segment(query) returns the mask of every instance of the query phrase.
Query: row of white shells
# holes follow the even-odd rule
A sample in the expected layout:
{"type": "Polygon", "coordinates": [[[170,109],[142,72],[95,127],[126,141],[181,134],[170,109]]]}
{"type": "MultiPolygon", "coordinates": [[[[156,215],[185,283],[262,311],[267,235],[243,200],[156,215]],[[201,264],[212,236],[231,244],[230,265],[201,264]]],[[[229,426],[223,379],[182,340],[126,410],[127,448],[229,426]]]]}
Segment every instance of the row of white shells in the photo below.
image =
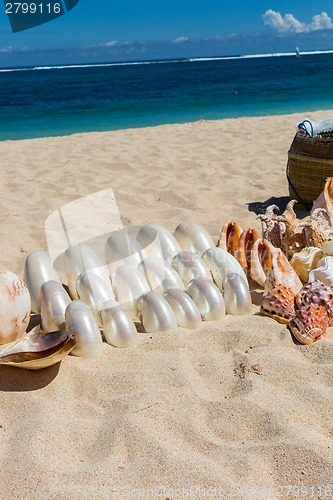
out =
{"type": "MultiPolygon", "coordinates": [[[[237,260],[224,250],[216,247],[206,230],[195,222],[184,222],[178,226],[173,235],[163,227],[156,224],[148,224],[140,228],[132,235],[124,231],[113,232],[108,239],[105,251],[109,272],[91,248],[82,244],[69,247],[63,257],[63,269],[67,278],[69,296],[64,288],[58,275],[46,254],[38,250],[29,254],[26,260],[24,279],[28,286],[30,294],[26,292],[21,281],[22,294],[18,294],[16,302],[11,304],[12,311],[8,312],[8,305],[3,302],[0,311],[0,344],[22,337],[29,321],[31,297],[31,311],[41,314],[41,331],[27,334],[26,344],[45,332],[59,331],[59,337],[63,340],[63,331],[76,340],[71,347],[72,353],[84,357],[99,357],[102,346],[101,328],[106,342],[117,347],[129,347],[137,343],[137,332],[133,321],[141,321],[147,332],[174,330],[177,325],[188,328],[197,328],[203,320],[219,320],[226,312],[232,314],[249,314],[251,310],[251,299],[247,279],[237,260]],[[21,324],[19,330],[12,327],[13,319],[21,324]]],[[[17,289],[17,277],[11,273],[0,273],[1,296],[6,296],[6,281],[11,279],[17,289]]],[[[11,356],[8,347],[1,354],[1,358],[11,356]]],[[[20,339],[13,349],[19,349],[20,339]]]]}

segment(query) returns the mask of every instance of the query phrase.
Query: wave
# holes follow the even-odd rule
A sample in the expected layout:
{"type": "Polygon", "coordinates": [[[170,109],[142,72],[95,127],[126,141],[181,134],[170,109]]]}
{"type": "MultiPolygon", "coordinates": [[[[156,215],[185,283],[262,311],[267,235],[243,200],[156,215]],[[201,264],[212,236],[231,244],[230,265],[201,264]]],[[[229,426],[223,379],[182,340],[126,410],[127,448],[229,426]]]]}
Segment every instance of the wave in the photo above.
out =
{"type": "MultiPolygon", "coordinates": [[[[289,56],[295,56],[295,50],[294,52],[280,53],[270,53],[256,54],[240,55],[228,56],[206,57],[196,57],[181,59],[142,61],[121,62],[103,63],[79,64],[66,65],[44,66],[13,68],[4,68],[0,69],[0,73],[5,72],[9,72],[51,70],[57,70],[79,68],[111,67],[116,66],[146,65],[157,64],[163,64],[193,62],[195,62],[225,60],[248,59],[255,58],[282,57],[289,56]]],[[[322,51],[319,50],[315,51],[304,51],[300,52],[300,55],[307,55],[328,54],[333,53],[333,50],[328,50],[322,51]]]]}

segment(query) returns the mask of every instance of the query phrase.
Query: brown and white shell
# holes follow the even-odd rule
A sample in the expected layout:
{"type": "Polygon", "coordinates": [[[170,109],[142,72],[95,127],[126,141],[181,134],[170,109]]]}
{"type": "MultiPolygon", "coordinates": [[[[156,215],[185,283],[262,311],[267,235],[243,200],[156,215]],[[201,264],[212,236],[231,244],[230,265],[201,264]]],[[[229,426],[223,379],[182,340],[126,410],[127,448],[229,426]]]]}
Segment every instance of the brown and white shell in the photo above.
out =
{"type": "Polygon", "coordinates": [[[330,221],[331,226],[333,226],[333,178],[329,176],[326,181],[323,191],[313,203],[313,206],[311,212],[312,213],[319,208],[323,208],[327,211],[330,221]]]}
{"type": "Polygon", "coordinates": [[[295,297],[295,308],[296,310],[303,307],[307,307],[308,305],[313,304],[324,306],[327,312],[329,320],[328,326],[333,326],[333,287],[325,284],[318,280],[305,284],[299,292],[295,297]]]}
{"type": "Polygon", "coordinates": [[[285,256],[282,251],[277,249],[274,253],[272,259],[272,263],[270,268],[267,273],[265,285],[265,292],[267,293],[273,288],[278,285],[283,285],[288,288],[290,288],[296,295],[302,287],[302,283],[285,256]]]}
{"type": "Polygon", "coordinates": [[[289,323],[289,328],[296,339],[302,344],[309,344],[315,342],[325,335],[329,324],[329,319],[326,308],[325,306],[314,303],[310,303],[309,305],[298,308],[295,312],[294,316],[289,323]]]}
{"type": "Polygon", "coordinates": [[[324,242],[331,240],[333,236],[333,228],[328,221],[328,215],[326,210],[322,208],[318,208],[312,212],[310,217],[307,221],[299,223],[295,229],[299,231],[301,229],[307,246],[314,246],[320,248],[322,247],[324,242]]]}
{"type": "Polygon", "coordinates": [[[270,290],[270,291],[264,298],[260,311],[263,314],[273,318],[277,321],[284,324],[288,324],[291,319],[295,314],[294,301],[295,295],[291,289],[286,287],[282,285],[278,285],[270,290]]]}

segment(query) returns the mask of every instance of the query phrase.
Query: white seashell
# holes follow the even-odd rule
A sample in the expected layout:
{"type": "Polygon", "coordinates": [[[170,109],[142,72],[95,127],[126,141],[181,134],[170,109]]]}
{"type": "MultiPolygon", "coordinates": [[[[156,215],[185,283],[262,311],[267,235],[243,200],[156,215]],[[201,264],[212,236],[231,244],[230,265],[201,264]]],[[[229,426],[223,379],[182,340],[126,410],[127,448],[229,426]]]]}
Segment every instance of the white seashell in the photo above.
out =
{"type": "Polygon", "coordinates": [[[76,288],[76,282],[79,275],[86,272],[90,272],[98,275],[112,290],[110,279],[107,270],[93,250],[89,246],[82,244],[77,244],[70,247],[65,251],[63,258],[64,260],[64,267],[68,282],[69,293],[72,299],[78,299],[76,288]]]}
{"type": "Polygon", "coordinates": [[[156,256],[162,258],[170,263],[174,256],[181,251],[181,249],[176,239],[167,229],[160,225],[155,223],[150,223],[142,226],[137,235],[136,239],[142,246],[144,248],[150,247],[150,255],[154,254],[156,256]]]}
{"type": "Polygon", "coordinates": [[[0,272],[0,344],[5,344],[19,338],[24,334],[30,320],[31,304],[29,291],[25,283],[16,275],[9,271],[0,272]]]}
{"type": "Polygon", "coordinates": [[[77,300],[74,300],[67,306],[65,315],[66,327],[66,331],[74,337],[76,345],[71,353],[77,356],[88,359],[96,359],[100,357],[102,353],[103,343],[101,334],[92,312],[88,306],[82,302],[77,300]]]}
{"type": "Polygon", "coordinates": [[[156,292],[162,294],[170,288],[178,288],[183,290],[184,288],[183,282],[178,274],[168,262],[158,257],[147,257],[142,260],[138,267],[138,269],[143,275],[147,281],[151,289],[156,292]]]}
{"type": "Polygon", "coordinates": [[[200,277],[204,277],[211,280],[211,275],[209,270],[207,266],[203,260],[196,253],[188,251],[181,251],[173,258],[172,262],[172,266],[177,272],[181,278],[185,286],[186,287],[191,280],[200,277]]]}
{"type": "Polygon", "coordinates": [[[60,283],[59,277],[53,266],[51,261],[47,254],[39,250],[35,250],[28,254],[25,263],[24,278],[29,290],[31,298],[31,308],[33,312],[40,313],[40,289],[42,284],[48,281],[56,281],[60,283]]]}
{"type": "Polygon", "coordinates": [[[187,287],[187,292],[193,300],[198,308],[204,321],[213,321],[221,319],[225,314],[225,305],[223,297],[217,286],[210,280],[204,277],[200,277],[192,280],[187,287]]]}
{"type": "Polygon", "coordinates": [[[281,249],[276,249],[272,255],[271,267],[269,269],[267,273],[265,284],[265,295],[274,287],[278,285],[283,285],[287,288],[290,288],[296,296],[302,287],[302,283],[300,279],[296,273],[291,266],[287,258],[281,249]]]}
{"type": "Polygon", "coordinates": [[[176,317],[177,322],[180,327],[191,329],[195,329],[199,327],[202,322],[201,314],[196,305],[189,295],[180,289],[173,288],[168,290],[164,293],[164,297],[167,301],[171,307],[176,317]]]}
{"type": "Polygon", "coordinates": [[[117,268],[112,277],[112,284],[116,300],[126,308],[133,320],[138,320],[139,318],[137,310],[137,301],[139,297],[149,292],[150,288],[144,276],[136,269],[127,265],[122,265],[117,268]]]}
{"type": "Polygon", "coordinates": [[[163,296],[153,291],[151,291],[140,297],[137,302],[137,306],[141,321],[146,332],[153,333],[153,332],[174,330],[177,329],[177,321],[173,311],[169,304],[163,296]]]}
{"type": "Polygon", "coordinates": [[[103,308],[100,312],[103,325],[103,334],[108,344],[121,348],[131,347],[137,344],[138,336],[135,326],[127,310],[120,304],[113,300],[111,300],[103,304],[103,308]]]}
{"type": "Polygon", "coordinates": [[[49,281],[42,284],[41,289],[41,327],[44,332],[50,332],[59,330],[62,331],[65,329],[65,312],[67,307],[71,300],[66,291],[61,284],[56,281],[49,281]]]}
{"type": "Polygon", "coordinates": [[[319,261],[326,255],[323,251],[317,247],[306,247],[299,252],[294,254],[290,262],[292,267],[299,277],[303,283],[308,282],[309,278],[309,274],[311,270],[316,268],[319,261]]]}
{"type": "Polygon", "coordinates": [[[189,221],[184,221],[178,225],[174,232],[174,236],[178,242],[182,250],[186,250],[194,252],[201,256],[203,252],[210,248],[214,246],[214,242],[208,232],[199,224],[195,222],[189,221]]]}
{"type": "Polygon", "coordinates": [[[240,275],[248,286],[247,278],[244,271],[238,261],[230,253],[225,250],[221,248],[216,247],[212,247],[203,253],[202,258],[211,272],[215,283],[221,292],[224,290],[224,283],[228,275],[236,273],[240,275]]]}
{"type": "Polygon", "coordinates": [[[252,303],[248,283],[244,281],[243,277],[236,273],[228,275],[224,282],[224,298],[226,309],[226,314],[240,315],[244,315],[251,314],[252,310],[252,303]]]}
{"type": "Polygon", "coordinates": [[[101,312],[104,303],[114,299],[114,295],[111,289],[100,276],[90,272],[86,273],[83,273],[78,276],[76,284],[76,291],[80,300],[89,306],[93,313],[99,327],[102,328],[103,324],[102,323],[101,312]]]}
{"type": "Polygon", "coordinates": [[[130,235],[124,231],[116,231],[111,233],[107,241],[105,249],[105,253],[110,275],[111,277],[119,265],[129,265],[136,268],[144,256],[143,249],[140,243],[137,241],[130,235]]]}
{"type": "Polygon", "coordinates": [[[329,256],[333,256],[333,239],[324,242],[322,246],[322,251],[329,256]]]}
{"type": "Polygon", "coordinates": [[[319,280],[326,285],[333,285],[333,257],[329,256],[326,256],[319,261],[316,269],[312,270],[309,274],[309,282],[316,281],[314,280],[319,280]]]}
{"type": "Polygon", "coordinates": [[[54,332],[46,333],[40,331],[39,326],[37,326],[21,338],[7,345],[0,353],[0,364],[9,365],[21,368],[36,370],[45,368],[53,365],[61,361],[72,350],[75,343],[73,338],[69,336],[67,332],[62,332],[58,331],[54,332]]]}

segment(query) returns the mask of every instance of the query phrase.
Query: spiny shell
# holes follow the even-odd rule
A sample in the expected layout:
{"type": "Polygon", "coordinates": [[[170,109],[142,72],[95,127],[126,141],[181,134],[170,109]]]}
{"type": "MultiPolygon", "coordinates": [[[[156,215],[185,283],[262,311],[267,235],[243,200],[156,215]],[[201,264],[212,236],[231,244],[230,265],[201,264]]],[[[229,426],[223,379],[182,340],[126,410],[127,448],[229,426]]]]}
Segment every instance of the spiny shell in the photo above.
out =
{"type": "Polygon", "coordinates": [[[120,265],[116,270],[112,277],[113,288],[116,300],[125,307],[134,321],[139,319],[137,308],[137,301],[139,297],[149,292],[150,288],[144,276],[136,269],[130,266],[124,265],[120,265]]]}
{"type": "Polygon", "coordinates": [[[199,224],[195,222],[189,221],[184,221],[178,225],[174,232],[174,236],[178,242],[182,250],[187,250],[196,253],[201,256],[204,251],[214,246],[214,242],[208,232],[199,224]]]}
{"type": "Polygon", "coordinates": [[[322,282],[327,285],[333,285],[333,257],[327,256],[319,261],[316,268],[312,270],[309,274],[309,281],[311,282],[316,280],[320,280],[322,282]]]}
{"type": "Polygon", "coordinates": [[[111,277],[119,265],[129,265],[136,268],[144,256],[143,248],[139,242],[129,234],[124,231],[116,231],[111,233],[106,244],[105,252],[110,274],[111,277]]]}
{"type": "Polygon", "coordinates": [[[146,331],[151,333],[161,331],[177,330],[177,321],[173,311],[169,304],[163,296],[153,291],[151,291],[140,297],[137,302],[137,306],[141,321],[146,331]]]}
{"type": "Polygon", "coordinates": [[[42,284],[41,289],[41,325],[44,332],[50,332],[65,329],[65,312],[68,305],[71,301],[69,296],[61,284],[56,281],[49,281],[42,284]]]}
{"type": "Polygon", "coordinates": [[[29,323],[31,308],[31,303],[29,291],[24,282],[16,275],[9,271],[0,272],[0,344],[4,344],[21,337],[24,333],[29,323]]]}
{"type": "Polygon", "coordinates": [[[290,321],[289,326],[292,333],[299,342],[303,344],[309,344],[314,342],[326,334],[329,321],[328,315],[325,306],[312,303],[310,305],[301,307],[295,311],[295,315],[290,321]]]}
{"type": "Polygon", "coordinates": [[[251,297],[249,289],[248,284],[243,278],[243,277],[236,273],[228,275],[224,282],[224,300],[227,314],[240,315],[244,315],[251,314],[252,310],[252,304],[251,297]]]}
{"type": "Polygon", "coordinates": [[[185,328],[191,329],[195,329],[201,325],[202,321],[201,315],[196,305],[189,295],[182,290],[174,288],[168,290],[164,293],[164,297],[167,301],[171,307],[175,315],[177,320],[178,326],[185,328]]]}
{"type": "Polygon", "coordinates": [[[67,356],[74,346],[74,340],[68,333],[59,331],[47,333],[41,332],[37,326],[18,340],[7,345],[0,353],[0,364],[11,365],[20,368],[36,370],[48,367],[60,362],[63,358],[67,356]]]}
{"type": "Polygon", "coordinates": [[[81,274],[77,277],[76,288],[77,294],[80,300],[89,306],[93,313],[99,327],[102,328],[103,324],[102,323],[101,312],[104,303],[114,299],[114,295],[111,289],[100,276],[90,272],[81,274]]]}
{"type": "Polygon", "coordinates": [[[306,247],[299,252],[294,254],[291,260],[291,265],[303,283],[306,283],[309,279],[309,275],[310,271],[316,268],[320,260],[325,256],[325,252],[320,249],[316,247],[306,247]]]}
{"type": "Polygon", "coordinates": [[[202,258],[211,272],[214,280],[218,288],[222,291],[224,290],[224,283],[228,275],[235,273],[239,274],[244,280],[247,284],[247,278],[244,271],[238,261],[228,252],[221,248],[213,247],[203,252],[202,258]]]}
{"type": "Polygon", "coordinates": [[[69,247],[65,252],[63,257],[64,267],[68,282],[69,293],[72,299],[78,299],[76,284],[78,276],[83,273],[90,272],[98,275],[111,289],[111,283],[106,268],[97,255],[90,247],[84,244],[78,244],[69,247]]]}
{"type": "Polygon", "coordinates": [[[291,318],[294,316],[295,312],[294,302],[295,296],[294,292],[289,288],[288,288],[283,285],[277,285],[276,287],[272,288],[269,292],[264,298],[263,303],[260,310],[261,313],[271,317],[277,321],[284,324],[288,324],[291,318]]]}
{"type": "Polygon", "coordinates": [[[221,293],[216,285],[210,280],[202,277],[191,280],[187,287],[187,292],[193,300],[199,310],[204,321],[211,321],[220,320],[225,314],[225,304],[221,293]]]}
{"type": "Polygon", "coordinates": [[[154,255],[163,259],[169,262],[171,262],[174,256],[181,251],[181,249],[176,239],[167,229],[160,225],[155,223],[150,223],[142,226],[137,234],[136,239],[145,249],[149,246],[151,246],[150,251],[150,255],[155,251],[154,255]]]}
{"type": "Polygon", "coordinates": [[[100,311],[103,328],[103,334],[107,343],[119,348],[131,347],[137,344],[138,336],[135,326],[127,310],[120,304],[113,300],[104,303],[101,311],[100,311]]]}
{"type": "Polygon", "coordinates": [[[151,289],[156,292],[162,294],[170,288],[175,288],[184,289],[183,283],[180,277],[176,271],[171,266],[168,262],[163,260],[158,257],[147,257],[141,261],[138,267],[138,269],[143,275],[147,281],[151,289]]]}
{"type": "Polygon", "coordinates": [[[211,275],[209,270],[206,264],[196,253],[188,251],[181,251],[173,258],[172,262],[172,266],[180,276],[183,281],[185,288],[191,280],[197,278],[201,276],[211,280],[211,275]]]}
{"type": "Polygon", "coordinates": [[[41,309],[40,298],[40,289],[42,284],[48,281],[56,281],[60,283],[60,280],[58,275],[54,268],[48,255],[40,250],[35,250],[28,254],[25,263],[24,276],[24,280],[28,287],[31,298],[31,308],[33,312],[40,313],[41,309]]]}
{"type": "Polygon", "coordinates": [[[103,344],[101,334],[92,312],[88,306],[82,302],[77,300],[74,300],[67,306],[65,315],[66,329],[75,339],[75,346],[72,352],[76,356],[88,359],[98,359],[102,353],[103,344]]]}

